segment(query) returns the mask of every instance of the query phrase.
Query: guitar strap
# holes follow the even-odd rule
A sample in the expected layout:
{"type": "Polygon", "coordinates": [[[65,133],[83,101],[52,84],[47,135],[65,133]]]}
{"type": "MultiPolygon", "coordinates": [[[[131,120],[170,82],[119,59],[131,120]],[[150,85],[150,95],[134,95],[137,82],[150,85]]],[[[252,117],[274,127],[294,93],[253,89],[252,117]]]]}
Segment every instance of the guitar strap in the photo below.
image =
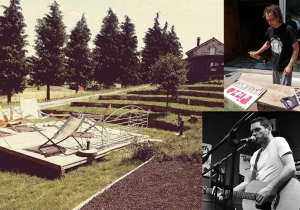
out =
{"type": "Polygon", "coordinates": [[[255,179],[256,179],[257,165],[258,160],[262,151],[262,150],[261,148],[258,152],[257,156],[256,157],[253,169],[251,177],[253,177],[253,175],[255,175],[255,179]]]}

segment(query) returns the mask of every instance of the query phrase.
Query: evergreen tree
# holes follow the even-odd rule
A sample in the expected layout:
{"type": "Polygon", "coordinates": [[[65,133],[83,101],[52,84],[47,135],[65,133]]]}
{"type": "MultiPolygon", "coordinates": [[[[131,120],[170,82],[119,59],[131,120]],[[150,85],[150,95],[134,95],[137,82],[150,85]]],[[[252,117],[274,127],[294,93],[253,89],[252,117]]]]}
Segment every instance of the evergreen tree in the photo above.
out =
{"type": "Polygon", "coordinates": [[[168,38],[168,42],[170,46],[169,54],[170,53],[172,53],[173,55],[180,56],[181,58],[182,54],[182,47],[180,42],[179,41],[179,37],[178,39],[176,32],[175,34],[174,24],[171,28],[171,29],[170,33],[169,31],[167,36],[168,38]]]}
{"type": "Polygon", "coordinates": [[[88,44],[91,38],[90,39],[91,34],[86,22],[85,17],[83,13],[81,20],[77,22],[75,28],[71,32],[70,39],[68,43],[67,42],[66,53],[67,58],[66,60],[67,66],[67,70],[69,77],[66,79],[70,82],[76,82],[76,92],[78,92],[78,85],[86,86],[87,82],[91,79],[92,73],[92,64],[91,53],[88,44]]]}
{"type": "Polygon", "coordinates": [[[32,55],[33,56],[28,57],[28,64],[29,74],[31,78],[35,78],[34,80],[34,84],[36,85],[38,90],[40,90],[40,85],[42,85],[41,81],[39,79],[36,75],[39,69],[41,69],[41,65],[40,67],[41,62],[39,60],[36,56],[32,55]]]}
{"type": "Polygon", "coordinates": [[[54,3],[48,7],[50,7],[50,13],[45,15],[45,17],[36,21],[38,22],[35,28],[36,34],[35,46],[36,54],[38,58],[40,68],[36,69],[35,79],[39,80],[43,84],[47,85],[47,94],[46,99],[50,101],[50,85],[63,84],[65,76],[64,67],[65,58],[64,49],[67,39],[66,28],[62,20],[63,16],[56,1],[54,3]]]}
{"type": "Polygon", "coordinates": [[[121,52],[122,48],[120,40],[120,32],[118,24],[119,24],[118,19],[115,13],[109,8],[107,16],[103,19],[103,23],[101,27],[100,33],[96,35],[96,37],[94,41],[95,47],[93,51],[93,55],[96,62],[95,71],[94,76],[96,81],[100,83],[104,82],[108,86],[113,84],[121,77],[120,62],[121,52]]]}
{"type": "Polygon", "coordinates": [[[170,52],[171,50],[171,46],[169,38],[167,29],[168,27],[168,22],[165,22],[165,25],[163,29],[162,30],[162,39],[160,44],[161,48],[160,51],[160,55],[164,55],[170,52]]]}
{"type": "Polygon", "coordinates": [[[154,24],[153,28],[149,28],[143,40],[144,40],[145,46],[142,51],[142,60],[141,73],[143,76],[143,82],[149,82],[149,76],[150,66],[154,64],[159,57],[170,53],[177,56],[182,56],[181,45],[178,38],[176,34],[173,25],[170,32],[167,31],[168,26],[168,22],[166,22],[164,27],[162,30],[158,21],[159,17],[159,12],[154,20],[154,24]]]}
{"type": "Polygon", "coordinates": [[[168,111],[169,95],[175,95],[177,90],[179,86],[184,84],[187,80],[187,65],[186,61],[182,60],[181,57],[169,53],[163,56],[162,56],[150,67],[151,71],[149,72],[151,85],[152,85],[156,86],[158,90],[167,90],[166,112],[167,113],[168,111]]]}
{"type": "Polygon", "coordinates": [[[176,33],[175,32],[174,26],[172,26],[171,31],[167,32],[168,22],[167,23],[166,21],[165,26],[162,31],[163,41],[161,44],[161,50],[160,55],[165,55],[168,53],[170,53],[177,56],[182,56],[182,53],[181,48],[182,48],[176,33]]]}
{"type": "Polygon", "coordinates": [[[125,20],[120,27],[121,29],[121,46],[123,47],[122,51],[121,62],[120,70],[121,68],[121,79],[122,85],[135,85],[139,83],[139,74],[138,76],[139,62],[137,48],[137,36],[135,36],[135,27],[133,23],[132,25],[130,18],[127,16],[125,16],[125,20]]]}
{"type": "Polygon", "coordinates": [[[27,52],[25,48],[28,44],[26,40],[25,29],[26,25],[24,22],[24,18],[21,12],[20,0],[10,0],[10,6],[8,7],[1,5],[4,9],[4,16],[0,16],[0,67],[1,65],[0,74],[0,93],[7,95],[7,103],[11,103],[11,98],[13,93],[17,93],[22,92],[25,88],[25,77],[27,73],[27,69],[26,58],[25,53],[27,52]]]}
{"type": "Polygon", "coordinates": [[[157,13],[157,15],[155,19],[154,20],[154,24],[153,28],[149,28],[148,31],[143,39],[144,40],[145,46],[142,51],[142,62],[141,71],[143,78],[143,82],[148,82],[149,80],[149,76],[150,66],[153,65],[162,53],[162,44],[164,41],[162,30],[158,21],[159,17],[159,13],[157,13]]]}

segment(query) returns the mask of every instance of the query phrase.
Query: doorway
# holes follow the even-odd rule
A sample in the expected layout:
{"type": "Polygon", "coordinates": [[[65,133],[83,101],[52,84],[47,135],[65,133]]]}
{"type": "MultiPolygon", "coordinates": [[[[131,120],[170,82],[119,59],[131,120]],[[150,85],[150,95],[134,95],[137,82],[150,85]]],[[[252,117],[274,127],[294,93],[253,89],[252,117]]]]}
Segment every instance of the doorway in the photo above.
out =
{"type": "Polygon", "coordinates": [[[250,51],[255,51],[259,49],[263,44],[263,39],[267,30],[269,26],[267,22],[262,18],[265,7],[271,4],[279,4],[279,0],[271,1],[273,0],[259,0],[255,1],[245,0],[225,0],[225,17],[225,21],[229,20],[226,16],[233,14],[232,4],[236,11],[235,13],[237,17],[235,23],[232,21],[228,23],[225,22],[225,26],[228,25],[225,28],[225,40],[229,40],[232,42],[228,45],[225,41],[225,48],[227,47],[230,49],[225,50],[225,66],[237,67],[244,68],[254,68],[262,66],[262,68],[267,69],[271,69],[271,65],[270,62],[272,57],[272,53],[270,49],[267,50],[260,55],[264,56],[268,61],[267,65],[258,64],[258,61],[250,57],[248,53],[250,51]],[[230,39],[230,36],[234,36],[236,34],[237,39],[230,39]],[[231,11],[228,11],[228,5],[232,6],[231,7],[231,11]]]}

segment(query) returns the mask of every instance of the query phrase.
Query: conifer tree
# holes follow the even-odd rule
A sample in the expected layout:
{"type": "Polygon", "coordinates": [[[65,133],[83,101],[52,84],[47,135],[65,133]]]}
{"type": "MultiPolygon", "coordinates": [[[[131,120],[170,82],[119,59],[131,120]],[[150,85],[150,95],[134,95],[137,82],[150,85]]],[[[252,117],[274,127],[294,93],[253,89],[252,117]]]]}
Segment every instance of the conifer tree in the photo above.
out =
{"type": "Polygon", "coordinates": [[[169,53],[172,53],[173,55],[180,56],[181,58],[182,54],[182,47],[180,41],[179,43],[179,38],[177,37],[177,33],[176,35],[174,24],[171,28],[170,32],[168,32],[168,41],[170,45],[170,48],[169,53]]]}
{"type": "Polygon", "coordinates": [[[182,56],[181,45],[177,36],[173,25],[170,32],[167,31],[168,26],[168,22],[166,22],[164,28],[160,28],[160,25],[158,21],[159,17],[159,12],[157,15],[154,20],[154,24],[153,28],[149,28],[143,40],[144,40],[145,46],[142,51],[142,60],[141,73],[143,76],[143,82],[149,82],[149,76],[150,66],[154,64],[160,56],[163,56],[169,53],[178,56],[182,56]]]}
{"type": "Polygon", "coordinates": [[[78,85],[86,86],[87,82],[91,79],[93,66],[92,64],[91,53],[88,44],[91,38],[91,34],[86,22],[85,17],[83,13],[81,20],[77,22],[76,26],[71,32],[70,39],[68,43],[66,49],[66,56],[67,70],[69,77],[66,79],[70,82],[76,82],[76,92],[78,92],[78,85]]]}
{"type": "Polygon", "coordinates": [[[62,13],[59,9],[59,4],[55,1],[50,7],[50,13],[45,15],[42,19],[38,19],[35,28],[36,34],[35,46],[36,54],[40,63],[39,64],[40,68],[36,69],[35,79],[39,80],[43,84],[47,85],[47,94],[46,99],[50,101],[50,85],[62,85],[66,76],[64,70],[65,56],[64,49],[67,39],[66,28],[63,22],[63,17],[62,13]]]}
{"type": "Polygon", "coordinates": [[[148,31],[143,39],[145,46],[142,51],[142,63],[141,70],[142,78],[143,82],[148,82],[149,80],[149,76],[150,66],[154,64],[157,59],[159,58],[160,54],[162,54],[162,48],[161,44],[162,44],[164,40],[163,37],[162,30],[158,21],[159,17],[159,12],[158,14],[157,12],[155,20],[154,18],[154,24],[153,28],[149,28],[148,31]]]}
{"type": "Polygon", "coordinates": [[[26,40],[25,40],[27,36],[24,29],[27,26],[24,22],[24,18],[22,14],[20,4],[20,0],[10,0],[10,4],[9,7],[2,5],[4,9],[4,16],[0,16],[0,92],[7,96],[7,103],[10,103],[12,95],[15,93],[23,92],[25,88],[25,77],[27,73],[26,52],[25,48],[28,44],[26,40]]]}
{"type": "Polygon", "coordinates": [[[120,27],[121,29],[121,45],[123,49],[122,48],[121,65],[120,67],[121,71],[121,79],[122,85],[135,85],[139,83],[139,62],[137,48],[137,37],[135,34],[135,27],[128,16],[125,16],[125,20],[120,27]]]}
{"type": "Polygon", "coordinates": [[[94,41],[95,47],[93,51],[93,55],[96,62],[95,70],[94,74],[95,80],[100,83],[104,83],[109,86],[115,83],[121,76],[120,64],[121,58],[121,52],[122,48],[120,40],[120,32],[118,19],[115,13],[109,8],[107,16],[103,19],[103,23],[100,32],[96,36],[94,41]]]}

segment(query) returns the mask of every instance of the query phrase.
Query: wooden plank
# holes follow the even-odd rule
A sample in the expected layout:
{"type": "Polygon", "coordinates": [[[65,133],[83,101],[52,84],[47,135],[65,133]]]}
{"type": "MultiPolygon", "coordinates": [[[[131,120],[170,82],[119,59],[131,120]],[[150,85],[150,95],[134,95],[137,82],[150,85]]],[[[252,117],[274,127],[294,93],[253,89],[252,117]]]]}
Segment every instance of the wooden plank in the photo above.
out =
{"type": "MultiPolygon", "coordinates": [[[[265,108],[266,112],[268,109],[266,106],[270,107],[275,108],[268,111],[275,110],[281,111],[286,110],[286,109],[283,103],[281,102],[280,101],[281,98],[289,96],[292,96],[292,87],[274,84],[270,83],[262,82],[254,82],[261,86],[267,88],[267,92],[257,101],[257,104],[260,104],[265,106],[264,110],[265,108]]],[[[293,109],[295,111],[300,111],[300,106],[298,106],[293,109]]]]}
{"type": "Polygon", "coordinates": [[[20,158],[21,163],[22,163],[22,159],[24,159],[41,164],[48,167],[55,169],[59,169],[60,171],[61,167],[60,166],[49,162],[44,161],[35,157],[24,154],[23,153],[12,150],[6,149],[8,148],[0,147],[0,151],[20,158]]]}
{"type": "MultiPolygon", "coordinates": [[[[44,157],[44,155],[24,150],[34,146],[40,145],[47,141],[47,139],[37,132],[21,132],[14,135],[5,137],[6,141],[8,141],[12,148],[9,148],[7,144],[3,141],[0,141],[0,151],[4,153],[9,154],[19,159],[22,166],[22,163],[26,164],[26,161],[34,162],[44,167],[45,166],[49,168],[57,170],[59,173],[59,175],[63,175],[66,169],[72,168],[102,157],[106,155],[110,152],[123,148],[131,143],[130,139],[134,136],[139,135],[129,132],[124,136],[120,136],[123,138],[118,138],[119,142],[115,142],[115,140],[111,140],[103,142],[102,141],[105,136],[101,136],[101,132],[91,129],[90,131],[94,133],[94,137],[89,139],[91,143],[91,148],[100,147],[104,142],[105,149],[99,151],[97,156],[93,157],[80,157],[75,154],[78,148],[80,148],[77,142],[73,138],[69,138],[58,145],[62,146],[67,148],[67,152],[71,151],[70,148],[73,148],[73,153],[67,156],[63,154],[53,156],[49,157],[44,157]]],[[[46,136],[52,137],[55,132],[57,132],[57,129],[53,127],[46,127],[42,132],[46,134],[46,136]]],[[[113,136],[121,132],[118,130],[113,130],[109,127],[106,127],[106,132],[109,131],[109,134],[113,136]]],[[[79,141],[83,141],[82,142],[85,147],[85,139],[78,138],[79,141]]],[[[89,125],[83,125],[83,131],[89,125]]],[[[101,131],[102,127],[97,125],[97,128],[101,131]]]]}

